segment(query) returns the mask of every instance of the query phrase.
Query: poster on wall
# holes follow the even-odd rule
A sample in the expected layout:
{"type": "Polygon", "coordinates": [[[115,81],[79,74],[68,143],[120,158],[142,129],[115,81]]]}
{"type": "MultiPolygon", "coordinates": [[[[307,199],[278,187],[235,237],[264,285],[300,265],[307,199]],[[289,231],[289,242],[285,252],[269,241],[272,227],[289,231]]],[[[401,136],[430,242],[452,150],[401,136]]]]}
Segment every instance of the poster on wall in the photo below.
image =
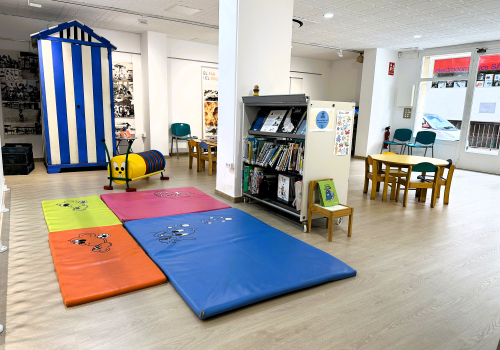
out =
{"type": "Polygon", "coordinates": [[[311,112],[312,118],[309,118],[310,122],[309,128],[311,132],[330,132],[334,130],[335,121],[334,118],[335,112],[335,108],[311,108],[311,112]]]}
{"type": "Polygon", "coordinates": [[[39,74],[38,55],[28,52],[0,50],[0,80],[2,111],[5,135],[14,135],[42,134],[41,109],[41,102],[39,78],[39,74]]]}
{"type": "Polygon", "coordinates": [[[203,105],[203,133],[202,138],[205,139],[217,140],[218,118],[218,68],[202,67],[202,83],[203,105]]]}
{"type": "Polygon", "coordinates": [[[113,92],[114,108],[115,126],[122,128],[128,124],[132,134],[135,134],[135,124],[134,101],[133,72],[133,64],[130,62],[113,62],[113,92]]]}
{"type": "Polygon", "coordinates": [[[352,111],[346,111],[338,110],[337,115],[336,133],[335,144],[334,155],[349,155],[350,143],[351,127],[351,123],[353,116],[352,111]]]}

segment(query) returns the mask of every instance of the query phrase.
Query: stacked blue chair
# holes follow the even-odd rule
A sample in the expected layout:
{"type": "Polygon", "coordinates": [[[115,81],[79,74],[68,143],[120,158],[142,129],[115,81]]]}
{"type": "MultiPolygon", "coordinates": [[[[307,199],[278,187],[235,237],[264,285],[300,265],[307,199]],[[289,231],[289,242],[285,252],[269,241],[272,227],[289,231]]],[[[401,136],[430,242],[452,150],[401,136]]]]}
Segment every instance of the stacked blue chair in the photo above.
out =
{"type": "Polygon", "coordinates": [[[408,148],[408,154],[412,154],[413,147],[414,148],[425,148],[425,151],[424,156],[426,156],[427,148],[431,148],[432,156],[433,157],[434,157],[433,152],[433,148],[436,137],[436,133],[435,133],[431,131],[419,131],[416,136],[415,141],[414,143],[405,143],[408,148]]]}
{"type": "MultiPolygon", "coordinates": [[[[393,140],[391,141],[385,141],[382,143],[388,145],[388,149],[389,153],[391,151],[390,149],[391,145],[396,146],[401,146],[401,150],[400,154],[404,154],[406,143],[410,141],[412,136],[412,130],[403,128],[401,129],[396,129],[393,136],[393,140]]],[[[383,148],[382,146],[381,153],[383,152],[383,148]]]]}
{"type": "Polygon", "coordinates": [[[185,123],[173,123],[171,126],[171,148],[170,153],[172,154],[174,138],[176,142],[176,147],[177,159],[179,159],[178,140],[184,141],[188,141],[192,139],[197,139],[197,136],[191,136],[191,134],[190,125],[185,123]]]}

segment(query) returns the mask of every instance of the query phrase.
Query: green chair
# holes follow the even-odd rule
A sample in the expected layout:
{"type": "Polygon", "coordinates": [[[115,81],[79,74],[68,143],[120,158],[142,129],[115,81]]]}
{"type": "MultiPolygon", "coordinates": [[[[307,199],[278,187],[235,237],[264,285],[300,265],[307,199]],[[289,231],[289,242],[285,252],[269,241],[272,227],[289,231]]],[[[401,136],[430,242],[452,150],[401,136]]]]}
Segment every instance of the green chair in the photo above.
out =
{"type": "MultiPolygon", "coordinates": [[[[391,145],[396,146],[402,146],[400,154],[404,154],[406,143],[410,141],[412,136],[412,131],[411,129],[407,129],[401,128],[403,129],[396,129],[393,136],[393,140],[391,141],[384,141],[383,144],[387,144],[388,146],[388,150],[390,153],[390,149],[391,145]]],[[[381,151],[380,153],[384,152],[383,151],[383,145],[381,151]]]]}
{"type": "MultiPolygon", "coordinates": [[[[431,209],[435,206],[436,199],[438,187],[438,181],[439,179],[437,175],[438,167],[428,162],[422,162],[408,168],[407,176],[404,178],[399,178],[397,185],[396,196],[396,201],[400,200],[399,199],[400,186],[404,186],[405,190],[403,200],[403,207],[406,207],[407,204],[408,192],[409,189],[415,189],[424,192],[428,189],[432,189],[431,209]],[[433,181],[430,181],[417,177],[413,179],[411,178],[412,174],[417,172],[422,173],[434,173],[433,181]]],[[[420,199],[424,198],[423,197],[421,192],[421,194],[420,199]]]]}
{"type": "Polygon", "coordinates": [[[185,123],[175,123],[171,125],[171,149],[170,153],[172,154],[173,150],[173,143],[175,138],[176,144],[177,159],[179,159],[178,142],[178,140],[184,141],[188,141],[192,139],[196,139],[199,137],[195,136],[191,136],[191,134],[190,125],[185,123]]]}
{"type": "Polygon", "coordinates": [[[427,148],[431,148],[432,153],[432,157],[434,157],[433,154],[433,147],[436,137],[436,133],[435,133],[431,131],[419,131],[416,136],[415,141],[414,143],[405,143],[408,148],[408,154],[412,154],[412,149],[415,148],[425,148],[424,158],[426,156],[427,148]]]}

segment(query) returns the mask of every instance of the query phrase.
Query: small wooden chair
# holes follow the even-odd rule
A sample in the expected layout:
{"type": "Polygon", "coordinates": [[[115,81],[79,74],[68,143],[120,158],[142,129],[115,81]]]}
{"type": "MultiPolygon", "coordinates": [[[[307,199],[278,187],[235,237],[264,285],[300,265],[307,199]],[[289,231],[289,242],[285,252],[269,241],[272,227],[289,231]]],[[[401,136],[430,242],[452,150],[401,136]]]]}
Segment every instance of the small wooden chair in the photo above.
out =
{"type": "Polygon", "coordinates": [[[406,207],[407,204],[408,192],[409,189],[414,189],[422,191],[421,192],[419,201],[425,200],[425,194],[427,189],[432,189],[431,209],[435,206],[437,192],[438,186],[438,175],[437,177],[438,167],[428,162],[422,162],[408,168],[408,172],[406,178],[400,178],[397,184],[396,197],[396,201],[400,200],[399,199],[400,185],[405,187],[403,202],[403,207],[406,207]],[[429,172],[433,172],[435,173],[433,182],[422,179],[418,178],[412,180],[411,178],[412,172],[420,172],[424,173],[429,172]]]}
{"type": "Polygon", "coordinates": [[[215,147],[213,151],[212,150],[212,146],[202,141],[198,144],[199,150],[198,148],[200,163],[199,169],[205,168],[205,161],[208,161],[208,175],[212,175],[214,167],[217,161],[217,152],[215,147]]]}
{"type": "Polygon", "coordinates": [[[196,159],[197,161],[197,171],[199,171],[198,164],[199,166],[198,155],[198,151],[197,142],[192,139],[188,141],[188,149],[189,165],[189,169],[192,169],[193,159],[196,159]]]}
{"type": "Polygon", "coordinates": [[[323,207],[316,203],[314,199],[314,191],[319,181],[323,181],[334,180],[332,179],[327,179],[323,180],[314,180],[310,181],[309,188],[308,216],[307,233],[311,232],[312,216],[313,213],[323,216],[327,218],[327,227],[329,230],[328,241],[332,242],[333,231],[333,227],[334,219],[339,218],[346,216],[349,216],[348,233],[348,237],[351,237],[352,231],[353,212],[353,208],[345,205],[336,205],[329,207],[323,207]]]}
{"type": "MultiPolygon", "coordinates": [[[[448,165],[443,168],[447,169],[448,171],[446,178],[442,177],[444,176],[443,172],[439,178],[438,183],[438,187],[436,197],[440,199],[441,186],[445,186],[444,197],[443,204],[449,204],[449,196],[451,185],[452,180],[455,168],[455,165],[452,164],[452,160],[448,159],[448,165]]],[[[424,173],[417,178],[425,180],[429,182],[433,182],[434,178],[433,176],[429,176],[424,173]]],[[[425,192],[424,197],[425,199],[425,192]]]]}
{"type": "MultiPolygon", "coordinates": [[[[365,160],[365,179],[363,193],[368,193],[368,184],[370,179],[372,182],[371,200],[375,198],[376,191],[379,191],[380,183],[385,181],[385,174],[382,170],[380,165],[375,173],[375,169],[370,170],[370,167],[373,168],[373,160],[371,156],[367,156],[365,160]]],[[[396,184],[396,177],[389,175],[389,181],[391,184],[391,192],[390,199],[393,200],[395,195],[394,191],[396,184]]]]}

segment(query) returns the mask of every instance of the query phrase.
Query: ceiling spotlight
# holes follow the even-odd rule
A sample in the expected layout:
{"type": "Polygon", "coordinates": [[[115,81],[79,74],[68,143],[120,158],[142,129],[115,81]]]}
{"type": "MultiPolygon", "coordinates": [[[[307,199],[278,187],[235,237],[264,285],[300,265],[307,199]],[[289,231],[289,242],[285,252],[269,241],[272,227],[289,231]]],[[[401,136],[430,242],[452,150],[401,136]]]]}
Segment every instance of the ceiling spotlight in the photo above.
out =
{"type": "Polygon", "coordinates": [[[41,8],[42,6],[41,4],[31,3],[30,0],[27,1],[29,6],[35,7],[37,8],[41,8]]]}
{"type": "Polygon", "coordinates": [[[324,18],[330,18],[334,17],[334,14],[332,13],[325,13],[324,16],[324,18]]]}
{"type": "Polygon", "coordinates": [[[422,35],[414,35],[413,38],[417,39],[422,37],[422,35]]]}
{"type": "Polygon", "coordinates": [[[356,60],[358,63],[362,63],[364,62],[364,58],[363,53],[360,53],[356,60]]]}
{"type": "Polygon", "coordinates": [[[339,49],[338,54],[339,57],[343,57],[343,54],[342,49],[339,49]]]}
{"type": "Polygon", "coordinates": [[[146,16],[141,16],[138,20],[139,25],[146,26],[148,25],[148,21],[146,16]]]}

